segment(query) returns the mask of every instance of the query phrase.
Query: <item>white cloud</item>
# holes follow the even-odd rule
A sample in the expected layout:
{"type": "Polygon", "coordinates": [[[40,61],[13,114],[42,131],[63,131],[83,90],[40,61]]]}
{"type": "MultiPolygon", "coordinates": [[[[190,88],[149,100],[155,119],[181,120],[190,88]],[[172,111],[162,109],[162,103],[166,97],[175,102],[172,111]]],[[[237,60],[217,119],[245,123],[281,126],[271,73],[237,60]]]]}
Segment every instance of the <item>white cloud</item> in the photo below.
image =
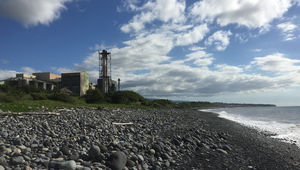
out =
{"type": "Polygon", "coordinates": [[[215,21],[222,26],[225,26],[229,24],[236,24],[245,26],[251,28],[257,28],[268,27],[270,22],[277,18],[280,18],[289,8],[292,5],[290,0],[221,0],[223,1],[217,0],[205,0],[194,3],[190,10],[193,18],[197,20],[210,22],[215,21]]]}
{"type": "Polygon", "coordinates": [[[35,72],[40,72],[30,67],[23,67],[21,68],[22,72],[29,74],[31,74],[35,72]]]}
{"type": "Polygon", "coordinates": [[[150,74],[137,76],[129,79],[122,83],[122,88],[134,90],[146,96],[169,97],[196,97],[213,96],[226,93],[244,92],[261,90],[266,89],[282,87],[286,84],[286,80],[275,79],[263,76],[243,74],[239,68],[231,66],[219,66],[218,71],[213,71],[206,68],[198,68],[192,67],[182,64],[177,64],[173,63],[171,64],[165,64],[157,66],[150,74]]]}
{"type": "Polygon", "coordinates": [[[258,48],[256,49],[251,50],[254,52],[260,52],[264,50],[258,48]]]}
{"type": "Polygon", "coordinates": [[[292,23],[293,22],[287,21],[289,22],[285,22],[277,25],[277,28],[281,30],[283,33],[285,40],[286,41],[292,40],[296,38],[296,35],[295,37],[294,32],[297,27],[298,26],[292,23]]]}
{"type": "Polygon", "coordinates": [[[50,24],[53,21],[59,18],[62,10],[66,9],[65,4],[66,2],[73,1],[71,0],[1,0],[0,3],[0,16],[1,16],[13,19],[22,23],[26,26],[35,25],[41,24],[46,25],[50,24]]]}
{"type": "Polygon", "coordinates": [[[61,67],[57,68],[58,67],[52,67],[52,71],[53,70],[58,73],[66,73],[73,72],[73,70],[65,67],[61,67]]]}
{"type": "Polygon", "coordinates": [[[4,80],[10,78],[15,77],[18,72],[17,72],[13,70],[0,70],[0,80],[4,80]]]}
{"type": "Polygon", "coordinates": [[[205,44],[209,46],[212,45],[214,45],[216,48],[216,50],[221,51],[225,50],[230,43],[230,36],[233,34],[229,31],[217,31],[206,40],[205,44]]]}
{"type": "Polygon", "coordinates": [[[243,72],[243,68],[238,67],[236,66],[232,66],[224,64],[219,64],[215,66],[218,70],[224,73],[232,74],[235,73],[239,73],[243,72]]]}
{"type": "Polygon", "coordinates": [[[250,63],[251,67],[256,66],[260,68],[261,70],[265,71],[274,72],[278,74],[284,74],[292,72],[300,72],[300,60],[291,59],[284,57],[284,54],[280,53],[274,53],[276,54],[269,55],[262,57],[257,57],[253,59],[255,60],[250,63]]]}
{"type": "MultiPolygon", "coordinates": [[[[251,63],[251,67],[257,67],[262,70],[269,71],[274,71],[278,70],[283,73],[284,72],[289,74],[279,74],[276,76],[263,76],[251,73],[251,74],[244,73],[245,67],[240,67],[224,64],[214,64],[213,62],[215,59],[212,54],[208,53],[202,48],[198,48],[179,60],[171,60],[167,55],[173,47],[172,40],[168,39],[169,36],[163,34],[152,34],[126,42],[126,46],[122,48],[116,48],[108,49],[112,54],[112,79],[121,78],[121,88],[136,91],[147,97],[193,97],[214,96],[224,94],[240,92],[244,93],[289,87],[300,83],[300,70],[297,65],[300,61],[284,58],[282,53],[276,54],[254,59],[251,63]],[[142,74],[134,74],[137,72],[147,70],[142,74]],[[167,46],[167,49],[161,48],[167,46]],[[194,64],[190,66],[190,62],[194,64]]],[[[75,65],[75,69],[81,69],[88,72],[91,80],[95,82],[98,77],[98,56],[96,52],[87,57],[82,64],[75,65]]]]}
{"type": "Polygon", "coordinates": [[[192,53],[188,54],[187,55],[187,59],[183,60],[184,62],[193,61],[193,64],[200,66],[208,66],[212,64],[214,59],[212,56],[212,54],[207,53],[203,50],[199,50],[192,53]]]}
{"type": "Polygon", "coordinates": [[[193,29],[188,32],[185,32],[177,35],[176,45],[180,46],[189,45],[196,43],[202,40],[207,33],[209,32],[209,28],[208,28],[207,24],[203,24],[198,26],[197,26],[193,28],[193,29]]]}
{"type": "Polygon", "coordinates": [[[184,21],[185,19],[184,15],[185,7],[185,1],[183,0],[158,0],[154,1],[149,1],[142,6],[143,7],[138,7],[132,4],[131,5],[130,9],[137,11],[141,11],[142,12],[134,16],[132,20],[127,24],[123,25],[121,28],[122,31],[128,33],[133,31],[134,32],[138,32],[144,29],[145,28],[145,24],[150,23],[153,21],[158,20],[165,23],[168,22],[175,23],[179,23],[184,21]]]}
{"type": "Polygon", "coordinates": [[[197,46],[193,46],[188,49],[191,51],[196,51],[201,50],[205,50],[205,48],[203,47],[197,46]]]}

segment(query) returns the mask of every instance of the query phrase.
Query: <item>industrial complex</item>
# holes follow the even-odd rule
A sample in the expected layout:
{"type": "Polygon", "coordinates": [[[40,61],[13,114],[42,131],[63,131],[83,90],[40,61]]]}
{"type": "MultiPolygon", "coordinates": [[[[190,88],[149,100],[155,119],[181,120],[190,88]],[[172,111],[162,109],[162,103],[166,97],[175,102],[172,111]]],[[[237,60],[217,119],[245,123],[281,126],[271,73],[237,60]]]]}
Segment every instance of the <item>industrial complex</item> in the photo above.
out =
{"type": "Polygon", "coordinates": [[[16,74],[16,77],[7,79],[1,82],[0,80],[0,85],[17,86],[17,87],[28,86],[33,86],[37,88],[41,88],[47,90],[51,90],[65,88],[71,91],[73,95],[77,95],[81,96],[85,94],[88,89],[98,88],[101,92],[106,93],[112,91],[120,90],[120,79],[118,79],[118,83],[112,79],[111,74],[111,53],[106,51],[107,50],[103,50],[98,52],[99,56],[99,78],[96,86],[89,82],[89,75],[85,72],[79,72],[63,73],[59,75],[48,72],[43,72],[28,74],[22,73],[16,74]]]}

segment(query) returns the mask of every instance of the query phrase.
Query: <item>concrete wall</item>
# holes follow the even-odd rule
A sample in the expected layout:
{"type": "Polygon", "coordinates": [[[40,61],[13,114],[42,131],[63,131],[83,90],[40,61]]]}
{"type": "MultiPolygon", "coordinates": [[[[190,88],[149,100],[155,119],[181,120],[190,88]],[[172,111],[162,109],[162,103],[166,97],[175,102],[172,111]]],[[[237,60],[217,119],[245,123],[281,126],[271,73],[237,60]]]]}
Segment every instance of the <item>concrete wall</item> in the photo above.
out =
{"type": "Polygon", "coordinates": [[[62,77],[59,75],[53,74],[49,72],[43,72],[41,73],[33,73],[34,76],[36,76],[36,79],[45,81],[49,81],[60,78],[62,77]]]}
{"type": "Polygon", "coordinates": [[[78,72],[74,73],[62,73],[61,83],[62,87],[62,88],[66,88],[70,90],[73,94],[82,96],[82,95],[86,94],[86,92],[89,88],[89,81],[88,74],[84,72],[78,72]]]}
{"type": "Polygon", "coordinates": [[[37,77],[34,75],[21,73],[20,74],[16,74],[17,79],[18,78],[25,79],[32,79],[37,77]]]}

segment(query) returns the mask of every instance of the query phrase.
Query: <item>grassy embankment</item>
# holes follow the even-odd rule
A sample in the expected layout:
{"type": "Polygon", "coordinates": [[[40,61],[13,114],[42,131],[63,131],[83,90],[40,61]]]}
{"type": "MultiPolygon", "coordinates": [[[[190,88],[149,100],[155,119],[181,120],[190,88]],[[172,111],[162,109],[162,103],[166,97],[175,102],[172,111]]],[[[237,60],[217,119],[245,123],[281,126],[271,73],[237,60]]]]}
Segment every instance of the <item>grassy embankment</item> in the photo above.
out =
{"type": "Polygon", "coordinates": [[[218,105],[212,103],[206,102],[193,102],[175,103],[171,101],[163,99],[154,100],[150,100],[146,99],[142,96],[132,91],[122,91],[111,93],[104,94],[97,90],[88,90],[86,95],[81,97],[71,95],[70,91],[66,89],[62,89],[59,91],[47,91],[27,86],[20,88],[14,87],[0,86],[0,109],[3,111],[20,112],[24,112],[42,110],[48,110],[50,111],[58,107],[104,107],[127,108],[138,108],[142,109],[153,108],[189,108],[194,107],[201,108],[214,107],[218,107],[218,105]]]}

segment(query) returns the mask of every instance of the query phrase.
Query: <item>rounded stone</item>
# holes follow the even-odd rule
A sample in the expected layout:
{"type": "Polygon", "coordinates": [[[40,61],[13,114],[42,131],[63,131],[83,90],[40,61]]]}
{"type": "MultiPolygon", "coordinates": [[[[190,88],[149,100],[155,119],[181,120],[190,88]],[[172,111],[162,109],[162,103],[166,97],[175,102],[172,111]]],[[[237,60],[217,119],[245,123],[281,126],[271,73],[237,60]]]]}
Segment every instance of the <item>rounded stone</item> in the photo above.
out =
{"type": "Polygon", "coordinates": [[[113,152],[110,156],[110,167],[114,170],[122,170],[125,166],[127,162],[127,157],[123,152],[119,151],[115,152],[113,152]]]}
{"type": "Polygon", "coordinates": [[[45,152],[49,150],[50,149],[45,147],[41,149],[43,150],[41,151],[45,151],[45,152]]]}
{"type": "Polygon", "coordinates": [[[21,149],[17,148],[15,150],[14,148],[14,153],[21,153],[21,149]]]}
{"type": "Polygon", "coordinates": [[[154,149],[150,149],[150,153],[154,155],[155,154],[155,150],[154,149]]]}
{"type": "Polygon", "coordinates": [[[15,156],[17,157],[12,157],[11,159],[11,163],[15,165],[20,164],[26,163],[25,162],[25,161],[23,157],[21,156],[15,156]]]}
{"type": "Polygon", "coordinates": [[[88,156],[90,160],[94,160],[95,161],[99,160],[100,153],[101,155],[100,148],[98,146],[94,145],[93,144],[90,148],[89,153],[88,151],[88,156]]]}
{"type": "Polygon", "coordinates": [[[12,149],[10,148],[4,148],[3,151],[6,152],[11,153],[12,151],[12,149]]]}
{"type": "Polygon", "coordinates": [[[167,167],[170,167],[170,162],[168,160],[163,164],[167,167]]]}
{"type": "Polygon", "coordinates": [[[130,167],[134,167],[135,166],[135,162],[131,160],[127,160],[126,166],[132,168],[130,167]]]}
{"type": "Polygon", "coordinates": [[[142,162],[144,161],[144,159],[142,155],[137,155],[139,161],[142,162]]]}
{"type": "Polygon", "coordinates": [[[73,160],[69,160],[71,161],[67,161],[63,163],[61,168],[63,169],[70,170],[76,170],[76,162],[73,160]]]}

